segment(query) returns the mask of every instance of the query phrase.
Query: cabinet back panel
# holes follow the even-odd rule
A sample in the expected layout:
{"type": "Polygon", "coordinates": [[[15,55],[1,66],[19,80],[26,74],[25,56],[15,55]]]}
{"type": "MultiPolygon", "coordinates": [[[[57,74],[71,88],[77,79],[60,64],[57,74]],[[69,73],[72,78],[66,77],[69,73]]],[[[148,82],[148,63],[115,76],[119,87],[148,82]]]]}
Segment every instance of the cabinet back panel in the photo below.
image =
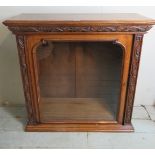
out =
{"type": "Polygon", "coordinates": [[[50,42],[45,46],[40,45],[37,49],[37,54],[39,81],[40,91],[42,97],[65,98],[73,97],[80,98],[86,98],[93,97],[101,98],[105,95],[119,95],[120,91],[121,70],[122,64],[122,53],[121,48],[117,46],[112,44],[112,42],[50,42]]]}

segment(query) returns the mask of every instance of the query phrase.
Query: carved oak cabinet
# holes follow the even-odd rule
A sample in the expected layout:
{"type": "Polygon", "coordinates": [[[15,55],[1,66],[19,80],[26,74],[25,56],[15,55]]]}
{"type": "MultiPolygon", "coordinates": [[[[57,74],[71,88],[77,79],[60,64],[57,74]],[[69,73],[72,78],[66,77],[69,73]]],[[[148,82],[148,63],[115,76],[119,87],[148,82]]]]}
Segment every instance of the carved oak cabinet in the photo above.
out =
{"type": "Polygon", "coordinates": [[[26,131],[119,131],[124,132],[133,131],[131,120],[137,78],[140,59],[143,36],[151,28],[155,21],[137,14],[21,14],[21,15],[11,18],[3,22],[16,36],[18,50],[26,104],[28,115],[28,119],[26,131]]]}

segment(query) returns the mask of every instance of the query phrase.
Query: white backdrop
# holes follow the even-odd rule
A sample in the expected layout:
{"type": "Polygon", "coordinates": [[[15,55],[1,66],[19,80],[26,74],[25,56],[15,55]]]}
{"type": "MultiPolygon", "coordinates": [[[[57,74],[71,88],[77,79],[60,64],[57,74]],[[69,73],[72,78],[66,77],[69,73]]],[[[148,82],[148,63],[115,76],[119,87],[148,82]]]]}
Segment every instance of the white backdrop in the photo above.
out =
{"type": "MultiPolygon", "coordinates": [[[[12,16],[17,15],[21,13],[116,13],[114,12],[121,13],[139,13],[145,16],[150,17],[155,19],[155,7],[102,7],[95,6],[97,7],[0,7],[0,103],[17,104],[24,104],[24,99],[19,67],[18,56],[16,47],[15,38],[6,27],[2,25],[2,21],[12,16]]],[[[135,100],[135,105],[155,105],[155,52],[154,48],[155,40],[155,28],[153,28],[144,36],[144,41],[140,66],[137,86],[135,100]]]]}

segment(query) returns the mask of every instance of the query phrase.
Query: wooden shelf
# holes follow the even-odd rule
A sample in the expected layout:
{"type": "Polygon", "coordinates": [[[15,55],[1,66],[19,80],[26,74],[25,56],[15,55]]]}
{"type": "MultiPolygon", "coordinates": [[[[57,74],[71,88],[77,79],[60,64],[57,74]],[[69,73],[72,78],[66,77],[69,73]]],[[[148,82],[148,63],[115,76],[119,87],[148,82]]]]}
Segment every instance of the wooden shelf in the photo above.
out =
{"type": "Polygon", "coordinates": [[[107,101],[103,98],[42,98],[40,106],[41,122],[45,123],[54,122],[79,122],[95,122],[116,121],[116,112],[117,104],[114,104],[110,102],[112,101],[107,101]]]}

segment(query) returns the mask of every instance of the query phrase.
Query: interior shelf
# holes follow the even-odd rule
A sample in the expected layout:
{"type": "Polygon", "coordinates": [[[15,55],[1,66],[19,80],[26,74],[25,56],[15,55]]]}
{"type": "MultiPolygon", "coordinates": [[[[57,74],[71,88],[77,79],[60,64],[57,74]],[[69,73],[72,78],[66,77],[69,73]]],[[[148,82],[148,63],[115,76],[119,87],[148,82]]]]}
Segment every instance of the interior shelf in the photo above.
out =
{"type": "Polygon", "coordinates": [[[106,99],[100,98],[43,98],[41,102],[40,108],[41,110],[41,117],[43,122],[54,122],[52,121],[58,122],[62,121],[63,122],[64,120],[68,122],[74,121],[87,122],[97,122],[95,121],[101,122],[105,120],[108,121],[112,121],[116,120],[116,105],[109,101],[104,100],[106,99]]]}

